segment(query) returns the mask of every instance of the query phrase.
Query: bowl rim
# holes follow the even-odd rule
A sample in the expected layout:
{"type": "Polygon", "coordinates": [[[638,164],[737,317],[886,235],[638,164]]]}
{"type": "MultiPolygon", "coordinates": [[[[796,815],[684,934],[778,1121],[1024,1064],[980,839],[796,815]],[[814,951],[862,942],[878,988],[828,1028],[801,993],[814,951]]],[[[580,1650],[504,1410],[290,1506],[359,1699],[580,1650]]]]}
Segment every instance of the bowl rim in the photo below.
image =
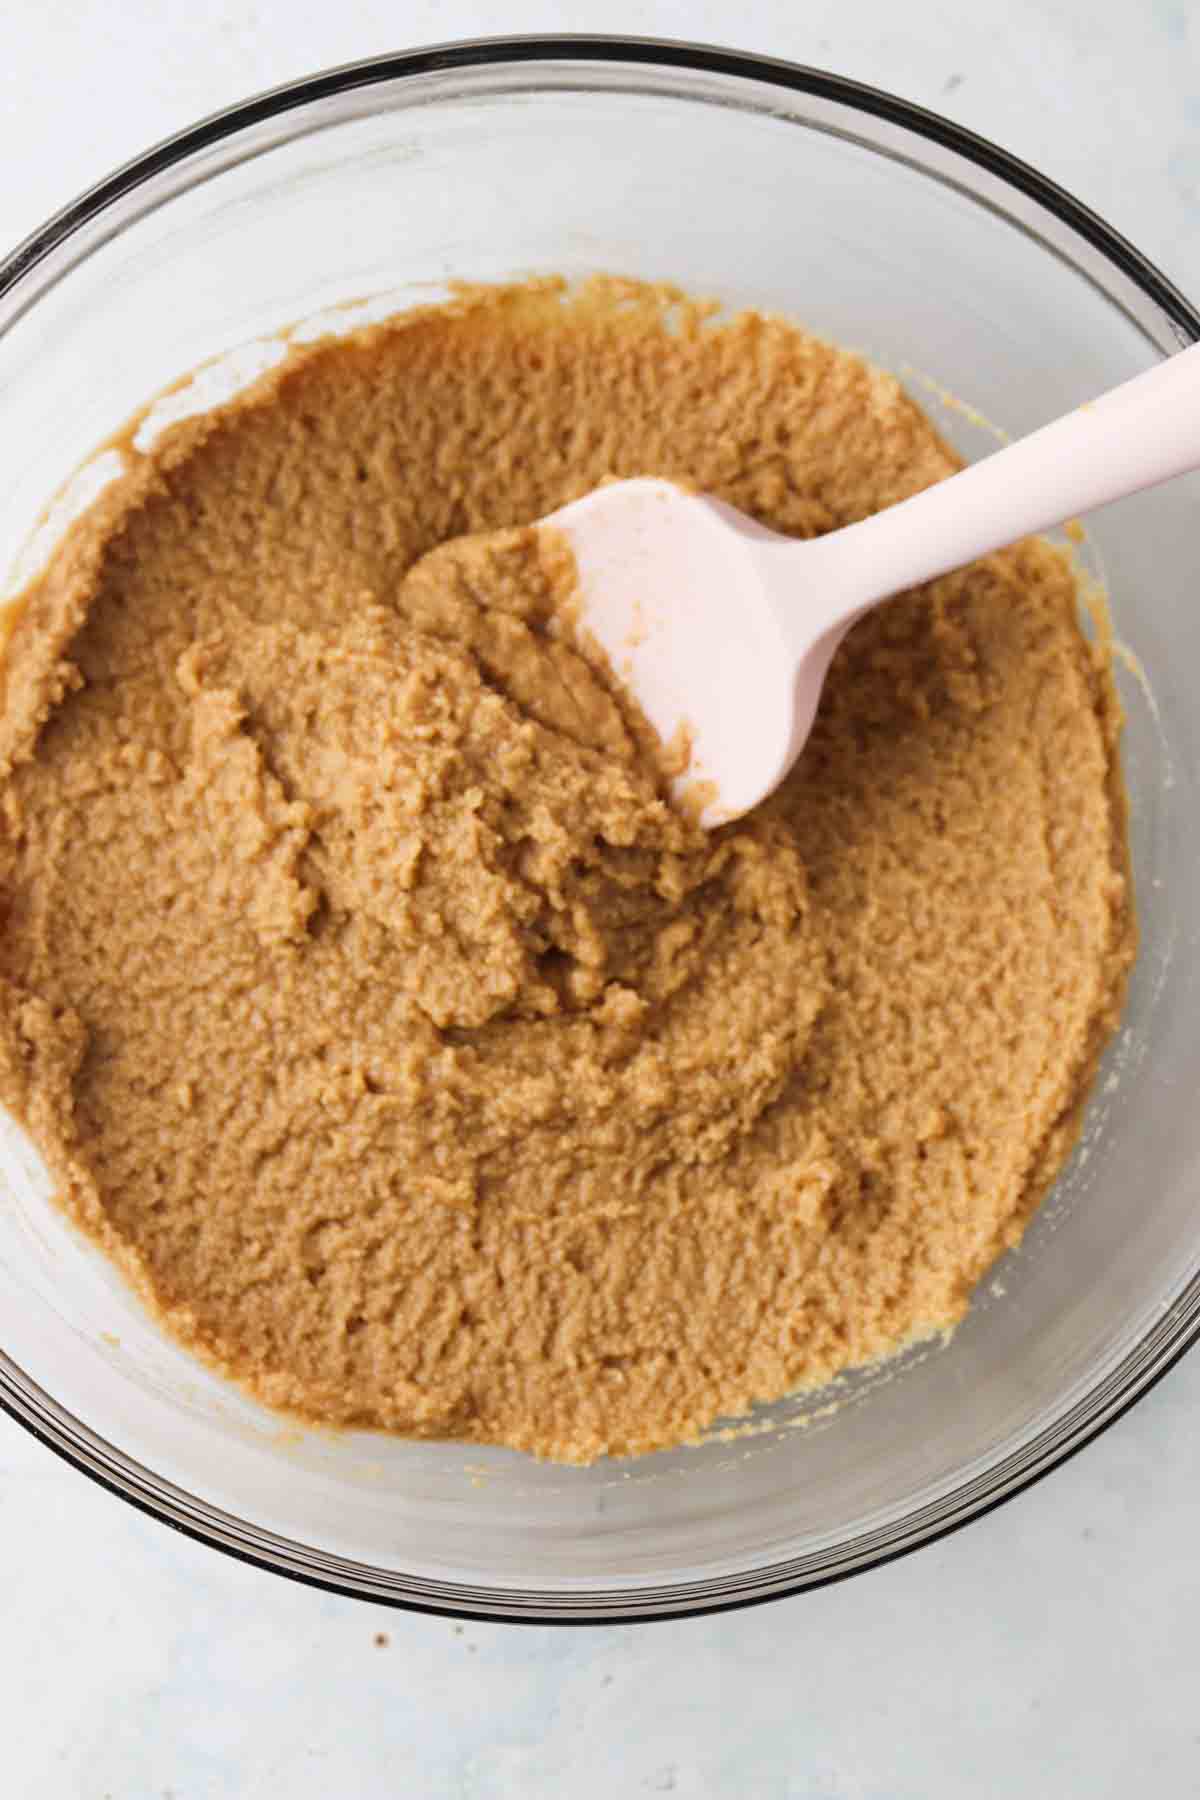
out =
{"type": "MultiPolygon", "coordinates": [[[[627,1624],[735,1610],[842,1581],[946,1537],[1022,1492],[1083,1449],[1148,1393],[1200,1338],[1200,1277],[1196,1277],[1111,1374],[1020,1450],[910,1515],[840,1546],[841,1565],[829,1567],[825,1550],[744,1573],[644,1588],[519,1590],[439,1581],[382,1572],[277,1536],[190,1496],[102,1439],[62,1408],[0,1352],[0,1409],[67,1463],[143,1513],[249,1565],[348,1597],[456,1619],[555,1625],[627,1624]]],[[[638,36],[532,34],[459,40],[347,63],[281,85],[209,115],[120,166],[56,212],[0,261],[0,333],[6,329],[71,266],[54,267],[76,234],[91,227],[89,250],[122,230],[129,217],[103,218],[151,181],[202,153],[307,106],[403,79],[524,66],[611,64],[753,81],[851,108],[953,153],[1050,214],[1151,301],[1182,344],[1200,341],[1200,314],[1166,276],[1098,215],[1036,169],[980,136],[915,103],[827,70],[703,43],[638,36]]]]}

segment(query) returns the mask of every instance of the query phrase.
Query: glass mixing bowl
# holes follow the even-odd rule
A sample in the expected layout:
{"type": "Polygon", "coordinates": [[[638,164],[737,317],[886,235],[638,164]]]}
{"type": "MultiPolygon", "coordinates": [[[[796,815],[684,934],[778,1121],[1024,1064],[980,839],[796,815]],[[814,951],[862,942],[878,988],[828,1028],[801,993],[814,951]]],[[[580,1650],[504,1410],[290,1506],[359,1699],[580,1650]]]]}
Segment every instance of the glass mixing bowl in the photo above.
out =
{"type": "MultiPolygon", "coordinates": [[[[539,1621],[645,1619],[758,1601],[862,1570],[967,1521],[1053,1467],[1143,1393],[1200,1330],[1199,879],[1194,832],[1200,778],[1200,613],[1194,593],[1198,485],[1187,480],[1108,508],[1093,521],[1085,555],[1106,583],[1125,656],[1119,663],[1142,945],[1123,1027],[1102,1068],[1079,1150],[1017,1251],[998,1264],[957,1336],[827,1392],[762,1408],[754,1435],[582,1470],[547,1466],[504,1451],[297,1430],[256,1408],[162,1337],[115,1274],[54,1210],[41,1162],[11,1125],[0,1142],[0,1402],[77,1467],[166,1522],[261,1566],[357,1596],[455,1613],[539,1621]]],[[[600,269],[670,279],[731,304],[781,311],[898,372],[968,456],[992,447],[994,428],[1020,434],[1200,336],[1199,316],[1127,243],[1049,182],[979,139],[898,100],[813,70],[682,44],[580,38],[465,43],[335,70],[235,107],[147,153],[52,220],[0,267],[0,568],[69,473],[142,401],[206,359],[357,296],[421,299],[447,280],[600,269]]]]}

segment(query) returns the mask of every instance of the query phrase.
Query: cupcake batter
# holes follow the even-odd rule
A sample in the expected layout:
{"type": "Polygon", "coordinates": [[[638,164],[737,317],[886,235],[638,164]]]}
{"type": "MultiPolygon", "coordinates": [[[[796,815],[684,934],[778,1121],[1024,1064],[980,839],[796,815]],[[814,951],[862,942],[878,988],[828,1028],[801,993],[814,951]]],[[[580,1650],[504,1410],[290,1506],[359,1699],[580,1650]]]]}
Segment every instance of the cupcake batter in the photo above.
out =
{"type": "Polygon", "coordinates": [[[894,601],[856,626],[834,662],[813,736],[786,785],[753,815],[708,836],[673,810],[637,719],[555,620],[572,582],[568,551],[529,523],[611,475],[657,474],[697,484],[782,531],[808,537],[859,518],[953,471],[956,459],[893,380],[784,322],[748,314],[724,323],[665,289],[601,280],[570,296],[554,281],[482,291],[301,351],[220,412],[175,426],[119,480],[70,534],[20,606],[6,652],[0,725],[0,1092],[45,1152],[67,1211],[123,1266],[175,1336],[265,1402],[319,1422],[501,1443],[569,1462],[650,1450],[958,1321],[980,1274],[1020,1233],[1071,1147],[1097,1057],[1115,1025],[1133,945],[1114,697],[1104,656],[1080,631],[1076,583],[1062,553],[1033,540],[894,601]]]}

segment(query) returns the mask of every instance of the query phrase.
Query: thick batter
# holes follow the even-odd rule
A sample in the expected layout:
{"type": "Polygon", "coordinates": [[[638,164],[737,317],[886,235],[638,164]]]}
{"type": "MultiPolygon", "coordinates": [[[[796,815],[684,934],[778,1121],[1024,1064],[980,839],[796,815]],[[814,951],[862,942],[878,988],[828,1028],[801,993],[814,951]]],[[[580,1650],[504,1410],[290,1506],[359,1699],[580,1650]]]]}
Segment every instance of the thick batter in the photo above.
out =
{"type": "Polygon", "coordinates": [[[1032,541],[891,603],[855,628],[835,661],[812,739],[784,788],[755,814],[708,837],[673,811],[624,702],[555,629],[570,557],[528,523],[613,474],[683,478],[800,537],[843,525],[951,472],[956,460],[893,380],[783,322],[747,314],[725,324],[662,290],[604,281],[569,299],[553,282],[477,293],[301,352],[222,412],[177,426],[117,484],[73,531],[23,603],[7,649],[0,736],[0,1097],[29,1124],[71,1213],[127,1269],[173,1333],[264,1401],[319,1421],[498,1442],[570,1461],[651,1449],[959,1320],[977,1278],[1021,1230],[1069,1151],[1098,1054],[1115,1023],[1132,946],[1115,703],[1105,660],[1080,631],[1074,576],[1060,552],[1032,541]]]}

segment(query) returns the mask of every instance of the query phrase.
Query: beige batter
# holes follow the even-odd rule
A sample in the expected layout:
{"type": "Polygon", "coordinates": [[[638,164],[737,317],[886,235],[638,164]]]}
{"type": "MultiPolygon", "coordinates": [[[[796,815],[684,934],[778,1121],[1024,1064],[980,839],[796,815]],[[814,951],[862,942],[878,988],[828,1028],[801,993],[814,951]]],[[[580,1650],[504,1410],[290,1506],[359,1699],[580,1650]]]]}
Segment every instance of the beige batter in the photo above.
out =
{"type": "Polygon", "coordinates": [[[82,521],[25,600],[8,646],[0,727],[0,1097],[23,1117],[53,1168],[64,1205],[132,1275],[173,1333],[265,1401],[319,1421],[504,1443],[566,1461],[651,1449],[959,1320],[977,1278],[1021,1230],[1069,1150],[1098,1054],[1115,1024],[1132,947],[1114,701],[1105,659],[1084,640],[1069,563],[1033,541],[891,603],[855,628],[834,664],[814,734],[787,785],[757,813],[708,837],[673,811],[624,705],[555,628],[570,558],[528,523],[613,474],[683,478],[800,537],[844,525],[952,471],[955,459],[891,378],[779,321],[746,314],[724,325],[665,291],[604,281],[569,300],[553,282],[481,292],[294,355],[245,398],[162,439],[82,521]]]}

